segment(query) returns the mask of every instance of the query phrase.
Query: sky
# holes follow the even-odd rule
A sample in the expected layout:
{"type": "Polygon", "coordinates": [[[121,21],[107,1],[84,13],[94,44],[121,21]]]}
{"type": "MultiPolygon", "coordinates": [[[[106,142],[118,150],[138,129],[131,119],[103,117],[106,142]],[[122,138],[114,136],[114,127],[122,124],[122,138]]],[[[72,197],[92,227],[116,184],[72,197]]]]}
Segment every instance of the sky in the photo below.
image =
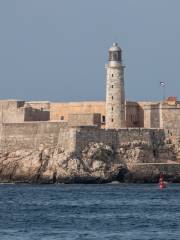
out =
{"type": "Polygon", "coordinates": [[[105,68],[108,58],[108,50],[113,42],[118,42],[122,49],[123,64],[125,65],[125,79],[126,99],[138,101],[149,100],[162,100],[162,92],[161,81],[166,82],[166,96],[177,96],[180,100],[180,0],[174,0],[0,0],[0,99],[45,100],[61,102],[74,101],[100,101],[105,99],[106,73],[105,68]]]}

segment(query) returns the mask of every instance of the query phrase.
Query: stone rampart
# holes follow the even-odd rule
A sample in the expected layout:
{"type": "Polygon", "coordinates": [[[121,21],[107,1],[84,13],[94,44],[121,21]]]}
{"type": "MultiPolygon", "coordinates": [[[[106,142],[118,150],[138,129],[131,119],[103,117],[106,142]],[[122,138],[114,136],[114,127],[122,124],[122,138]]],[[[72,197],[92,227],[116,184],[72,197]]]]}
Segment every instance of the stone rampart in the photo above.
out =
{"type": "Polygon", "coordinates": [[[76,148],[77,152],[81,152],[88,144],[92,142],[99,143],[103,143],[109,145],[115,149],[116,150],[133,142],[144,142],[148,145],[155,145],[155,146],[164,144],[165,137],[164,132],[162,129],[156,129],[134,128],[127,128],[117,130],[111,129],[99,129],[95,127],[79,127],[81,128],[77,128],[76,137],[76,148]]]}
{"type": "Polygon", "coordinates": [[[173,135],[180,136],[180,105],[177,106],[177,105],[172,106],[167,104],[163,104],[162,107],[161,111],[162,117],[162,127],[166,130],[172,133],[173,135]]]}
{"type": "Polygon", "coordinates": [[[150,105],[145,105],[144,108],[144,126],[147,128],[160,128],[160,104],[148,104],[150,105]]]}
{"type": "Polygon", "coordinates": [[[178,163],[147,163],[145,164],[141,163],[139,164],[135,164],[128,167],[130,173],[126,176],[128,181],[135,182],[155,182],[155,183],[159,181],[159,177],[161,173],[162,174],[165,176],[165,180],[169,182],[179,182],[180,180],[180,164],[178,163]]]}
{"type": "Polygon", "coordinates": [[[63,147],[65,151],[74,152],[79,156],[87,146],[92,143],[102,143],[112,147],[116,153],[122,148],[128,148],[132,144],[131,148],[133,148],[140,145],[143,149],[143,143],[146,147],[150,145],[153,150],[164,144],[164,131],[160,129],[155,129],[133,128],[115,130],[111,129],[101,129],[97,127],[68,127],[67,123],[57,122],[27,122],[25,123],[8,123],[0,124],[0,147],[1,151],[14,151],[20,149],[34,149],[55,147],[56,146],[63,147]]]}
{"type": "Polygon", "coordinates": [[[73,139],[73,135],[74,129],[68,129],[66,123],[52,122],[28,122],[26,123],[8,123],[0,124],[0,147],[3,152],[9,151],[13,151],[21,149],[32,149],[47,148],[54,147],[58,145],[62,147],[68,151],[74,150],[73,143],[74,145],[73,139]]]}

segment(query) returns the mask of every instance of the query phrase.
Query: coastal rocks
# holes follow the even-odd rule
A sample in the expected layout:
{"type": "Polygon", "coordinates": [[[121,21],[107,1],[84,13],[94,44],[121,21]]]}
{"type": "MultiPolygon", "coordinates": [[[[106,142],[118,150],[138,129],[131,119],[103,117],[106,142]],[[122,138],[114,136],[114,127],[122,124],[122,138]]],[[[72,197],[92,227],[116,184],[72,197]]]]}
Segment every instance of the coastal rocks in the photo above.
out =
{"type": "Polygon", "coordinates": [[[1,157],[0,164],[0,180],[2,181],[9,182],[18,181],[29,182],[29,180],[32,176],[36,175],[41,165],[39,152],[37,151],[18,150],[18,151],[8,153],[3,153],[1,157]]]}
{"type": "Polygon", "coordinates": [[[161,171],[164,172],[168,178],[172,178],[174,172],[175,174],[173,180],[178,181],[179,177],[180,168],[176,161],[176,157],[177,149],[171,144],[166,144],[159,146],[152,145],[145,141],[131,141],[133,142],[122,143],[118,148],[114,149],[109,145],[102,143],[91,142],[84,147],[79,153],[75,152],[67,152],[64,148],[57,146],[49,148],[41,147],[37,150],[31,149],[21,149],[10,152],[2,152],[0,155],[0,182],[17,182],[40,183],[104,183],[113,181],[128,182],[156,182],[161,171]]]}
{"type": "Polygon", "coordinates": [[[114,162],[114,152],[111,147],[102,143],[90,143],[82,152],[82,160],[85,165],[88,166],[89,170],[94,171],[103,170],[108,169],[110,168],[112,164],[110,163],[114,162]]]}
{"type": "Polygon", "coordinates": [[[72,154],[66,158],[65,162],[57,167],[56,168],[57,175],[56,176],[58,182],[74,182],[93,183],[108,182],[116,178],[119,173],[119,169],[123,168],[122,164],[115,163],[114,158],[114,153],[111,147],[106,145],[102,143],[91,143],[85,147],[81,154],[82,155],[78,157],[72,154]]]}
{"type": "Polygon", "coordinates": [[[1,154],[0,167],[0,182],[33,182],[46,183],[63,182],[67,183],[82,182],[107,182],[115,180],[119,173],[120,169],[125,168],[122,164],[115,162],[114,153],[111,147],[102,143],[91,143],[82,151],[81,156],[77,157],[75,153],[71,153],[64,151],[64,149],[58,147],[47,149],[47,148],[34,151],[32,150],[19,150],[8,153],[1,154]]]}

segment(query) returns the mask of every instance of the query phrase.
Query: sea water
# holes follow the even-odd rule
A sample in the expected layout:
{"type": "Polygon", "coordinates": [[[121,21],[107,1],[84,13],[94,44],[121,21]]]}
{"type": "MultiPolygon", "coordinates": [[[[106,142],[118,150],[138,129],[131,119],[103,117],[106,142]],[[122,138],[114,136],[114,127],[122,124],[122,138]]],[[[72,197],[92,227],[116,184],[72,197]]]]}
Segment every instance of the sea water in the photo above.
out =
{"type": "Polygon", "coordinates": [[[67,240],[71,239],[76,240],[97,239],[101,240],[110,239],[114,240],[118,239],[129,240],[161,240],[176,240],[180,239],[180,184],[171,184],[166,189],[160,190],[158,185],[144,184],[140,185],[120,184],[86,185],[64,185],[0,185],[0,240],[41,240],[55,240],[60,239],[67,240]]]}

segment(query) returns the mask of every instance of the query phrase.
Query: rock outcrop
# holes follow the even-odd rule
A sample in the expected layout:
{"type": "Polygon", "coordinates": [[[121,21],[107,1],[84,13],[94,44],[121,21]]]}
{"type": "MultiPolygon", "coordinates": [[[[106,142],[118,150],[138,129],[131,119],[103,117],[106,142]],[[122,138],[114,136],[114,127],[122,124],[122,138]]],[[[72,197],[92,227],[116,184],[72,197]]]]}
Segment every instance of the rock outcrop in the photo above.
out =
{"type": "Polygon", "coordinates": [[[74,153],[69,153],[64,151],[64,149],[56,147],[56,148],[45,149],[37,151],[30,151],[20,150],[13,152],[1,154],[0,169],[0,182],[41,182],[45,183],[64,182],[68,183],[81,182],[85,183],[90,182],[105,182],[110,181],[116,179],[119,172],[124,166],[122,164],[114,162],[114,153],[111,147],[103,144],[92,143],[85,148],[82,153],[81,157],[78,158],[74,153]]]}
{"type": "Polygon", "coordinates": [[[27,150],[23,149],[10,152],[1,153],[0,160],[0,182],[17,182],[40,183],[102,183],[114,181],[129,182],[156,182],[161,171],[173,181],[180,181],[180,164],[176,163],[176,157],[177,149],[171,144],[166,144],[155,147],[144,141],[134,141],[132,142],[124,143],[115,151],[112,147],[103,143],[97,143],[91,142],[79,153],[66,151],[61,147],[44,148],[37,150],[27,150]],[[168,161],[171,159],[170,164],[168,161]]]}

